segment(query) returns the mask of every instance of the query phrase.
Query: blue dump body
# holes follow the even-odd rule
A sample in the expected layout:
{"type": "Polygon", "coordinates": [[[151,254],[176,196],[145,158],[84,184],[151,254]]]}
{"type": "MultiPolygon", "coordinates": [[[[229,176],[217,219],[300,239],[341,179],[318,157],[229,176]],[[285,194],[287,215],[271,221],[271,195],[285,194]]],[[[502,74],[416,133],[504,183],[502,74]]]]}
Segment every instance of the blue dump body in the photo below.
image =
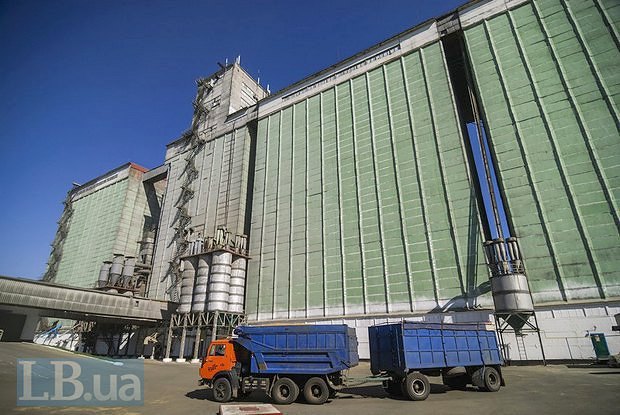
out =
{"type": "Polygon", "coordinates": [[[325,375],[344,370],[357,365],[359,361],[355,330],[345,325],[293,325],[289,326],[240,326],[234,331],[238,338],[231,339],[251,352],[250,370],[253,375],[264,374],[300,374],[325,375]]]}
{"type": "Polygon", "coordinates": [[[371,370],[375,374],[385,372],[402,375],[411,370],[445,368],[461,366],[478,366],[501,365],[502,361],[496,337],[494,331],[484,329],[482,325],[474,324],[441,324],[404,322],[369,327],[371,370]]]}

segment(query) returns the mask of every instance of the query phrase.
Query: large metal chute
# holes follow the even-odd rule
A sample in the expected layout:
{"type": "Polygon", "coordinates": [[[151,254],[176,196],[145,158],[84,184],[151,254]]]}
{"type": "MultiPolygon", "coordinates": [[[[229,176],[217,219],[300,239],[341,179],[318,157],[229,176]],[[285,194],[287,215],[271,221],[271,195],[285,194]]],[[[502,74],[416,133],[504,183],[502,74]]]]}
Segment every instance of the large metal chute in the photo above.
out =
{"type": "Polygon", "coordinates": [[[491,280],[491,288],[495,306],[495,312],[496,316],[506,321],[506,323],[516,331],[520,331],[534,313],[534,307],[517,240],[515,237],[505,239],[499,238],[485,242],[485,252],[488,265],[492,275],[491,280]]]}
{"type": "Polygon", "coordinates": [[[466,45],[455,13],[438,20],[438,27],[443,35],[442,42],[455,96],[459,105],[459,114],[464,127],[469,134],[468,143],[474,163],[473,175],[478,179],[473,186],[479,191],[480,205],[486,207],[480,212],[483,219],[487,240],[484,244],[486,258],[490,273],[491,289],[495,307],[495,316],[501,340],[503,331],[513,332],[517,337],[517,345],[524,331],[532,331],[537,333],[540,341],[540,331],[537,324],[532,297],[520,248],[516,237],[512,236],[505,210],[505,201],[502,196],[502,188],[499,184],[493,160],[491,137],[488,136],[484,114],[472,75],[472,69],[466,45]]]}

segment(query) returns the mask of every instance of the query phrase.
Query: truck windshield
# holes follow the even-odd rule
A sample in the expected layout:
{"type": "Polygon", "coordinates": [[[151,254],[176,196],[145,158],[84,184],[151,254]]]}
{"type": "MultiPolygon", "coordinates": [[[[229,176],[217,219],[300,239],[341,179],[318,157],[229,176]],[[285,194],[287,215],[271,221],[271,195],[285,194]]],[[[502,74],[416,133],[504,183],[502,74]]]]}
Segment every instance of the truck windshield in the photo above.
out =
{"type": "Polygon", "coordinates": [[[225,355],[225,351],[226,345],[222,344],[216,344],[211,347],[209,352],[209,356],[223,356],[225,355]]]}

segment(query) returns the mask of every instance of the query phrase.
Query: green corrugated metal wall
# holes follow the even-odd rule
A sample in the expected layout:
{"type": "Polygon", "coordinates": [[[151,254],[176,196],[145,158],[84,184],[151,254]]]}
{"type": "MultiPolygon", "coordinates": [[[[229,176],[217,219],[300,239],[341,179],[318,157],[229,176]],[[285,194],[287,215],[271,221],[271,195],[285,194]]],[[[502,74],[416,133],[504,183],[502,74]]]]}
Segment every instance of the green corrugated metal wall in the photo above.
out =
{"type": "Polygon", "coordinates": [[[150,215],[142,182],[142,172],[130,167],[128,173],[129,177],[77,198],[72,203],[73,212],[69,224],[68,232],[63,246],[57,274],[53,282],[80,287],[93,288],[97,280],[102,262],[112,260],[114,254],[122,254],[126,256],[137,256],[139,247],[138,242],[142,237],[146,218],[150,215]]]}
{"type": "Polygon", "coordinates": [[[537,302],[591,298],[606,298],[620,295],[620,244],[618,214],[618,200],[620,196],[620,136],[618,128],[618,110],[620,95],[620,57],[618,31],[620,5],[617,1],[548,0],[532,2],[465,30],[466,41],[485,115],[491,142],[514,231],[519,236],[532,291],[537,302]]]}
{"type": "Polygon", "coordinates": [[[129,180],[125,179],[101,189],[91,194],[76,200],[72,205],[74,209],[69,226],[69,231],[63,246],[63,251],[56,277],[53,282],[80,287],[93,288],[98,276],[99,270],[103,261],[112,259],[113,250],[125,201],[129,180]]]}
{"type": "Polygon", "coordinates": [[[249,262],[246,310],[251,319],[259,319],[401,311],[428,310],[451,301],[464,304],[466,296],[488,279],[483,257],[477,206],[469,179],[463,139],[456,115],[441,45],[435,43],[259,120],[257,138],[250,246],[253,259],[249,262]]]}

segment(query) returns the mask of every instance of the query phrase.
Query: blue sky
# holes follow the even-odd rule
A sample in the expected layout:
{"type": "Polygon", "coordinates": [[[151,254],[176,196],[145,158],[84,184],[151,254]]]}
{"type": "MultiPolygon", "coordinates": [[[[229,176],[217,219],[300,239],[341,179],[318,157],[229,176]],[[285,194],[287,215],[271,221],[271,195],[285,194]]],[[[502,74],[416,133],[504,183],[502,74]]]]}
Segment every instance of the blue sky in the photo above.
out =
{"type": "Polygon", "coordinates": [[[217,63],[241,55],[241,66],[275,91],[419,23],[447,12],[462,4],[465,0],[330,1],[133,1],[0,0],[0,275],[39,278],[43,273],[62,208],[61,203],[72,182],[83,183],[130,160],[151,169],[162,163],[166,144],[176,138],[189,126],[195,89],[194,80],[218,70],[217,63]]]}

